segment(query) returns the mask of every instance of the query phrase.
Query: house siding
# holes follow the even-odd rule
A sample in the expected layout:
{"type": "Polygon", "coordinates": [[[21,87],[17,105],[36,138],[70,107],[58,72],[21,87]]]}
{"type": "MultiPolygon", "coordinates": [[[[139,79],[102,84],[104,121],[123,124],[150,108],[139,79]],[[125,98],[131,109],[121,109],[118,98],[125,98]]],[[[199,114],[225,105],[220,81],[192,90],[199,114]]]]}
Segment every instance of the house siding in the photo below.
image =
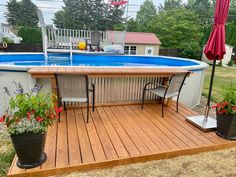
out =
{"type": "Polygon", "coordinates": [[[145,55],[145,48],[148,47],[154,47],[154,55],[159,55],[159,51],[160,45],[156,45],[142,44],[126,44],[126,46],[136,46],[136,55],[145,55]]]}

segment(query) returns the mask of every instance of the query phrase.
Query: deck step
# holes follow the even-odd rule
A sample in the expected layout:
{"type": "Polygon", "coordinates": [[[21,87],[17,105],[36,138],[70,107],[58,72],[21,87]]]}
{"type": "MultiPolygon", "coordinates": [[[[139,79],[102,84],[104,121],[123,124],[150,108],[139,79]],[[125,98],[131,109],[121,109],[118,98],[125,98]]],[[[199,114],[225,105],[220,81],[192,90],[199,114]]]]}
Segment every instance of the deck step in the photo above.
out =
{"type": "Polygon", "coordinates": [[[68,56],[69,57],[65,56],[67,57],[55,56],[50,56],[49,55],[48,60],[58,60],[56,61],[60,60],[64,60],[62,61],[66,60],[70,60],[70,57],[68,56]]]}

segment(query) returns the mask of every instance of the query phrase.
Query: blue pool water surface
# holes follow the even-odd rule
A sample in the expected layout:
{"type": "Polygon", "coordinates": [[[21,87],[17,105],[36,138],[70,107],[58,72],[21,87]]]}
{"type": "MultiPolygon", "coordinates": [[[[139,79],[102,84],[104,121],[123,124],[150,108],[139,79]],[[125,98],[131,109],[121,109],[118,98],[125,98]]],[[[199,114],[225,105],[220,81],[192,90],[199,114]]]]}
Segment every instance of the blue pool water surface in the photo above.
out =
{"type": "Polygon", "coordinates": [[[176,59],[159,56],[155,57],[155,56],[151,57],[139,56],[123,56],[105,55],[83,54],[73,54],[73,59],[71,64],[68,58],[69,56],[65,54],[53,54],[48,61],[48,63],[45,63],[44,54],[4,54],[0,56],[0,65],[5,65],[28,66],[38,66],[53,65],[64,66],[69,65],[76,66],[148,66],[157,66],[162,67],[166,66],[171,67],[194,66],[199,65],[199,63],[189,60],[176,59]],[[53,58],[58,57],[60,58],[53,58]]]}

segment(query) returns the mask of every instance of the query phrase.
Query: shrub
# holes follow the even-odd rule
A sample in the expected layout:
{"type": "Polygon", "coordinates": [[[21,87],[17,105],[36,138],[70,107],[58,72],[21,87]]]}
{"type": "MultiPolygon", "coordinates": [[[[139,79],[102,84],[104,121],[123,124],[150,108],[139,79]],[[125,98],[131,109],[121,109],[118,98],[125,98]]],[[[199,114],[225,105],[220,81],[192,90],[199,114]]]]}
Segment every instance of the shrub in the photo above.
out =
{"type": "Polygon", "coordinates": [[[7,37],[3,37],[2,40],[3,42],[10,43],[14,43],[14,41],[7,37]]]}
{"type": "Polygon", "coordinates": [[[234,65],[234,61],[232,57],[228,64],[228,66],[233,66],[234,65]]]}
{"type": "Polygon", "coordinates": [[[188,42],[183,42],[180,47],[180,55],[179,53],[180,57],[181,57],[193,59],[201,60],[202,49],[199,45],[198,42],[192,41],[188,42]]]}
{"type": "Polygon", "coordinates": [[[41,30],[40,28],[36,28],[24,26],[25,27],[20,27],[18,34],[18,36],[22,37],[24,39],[20,42],[22,43],[27,44],[42,44],[42,35],[41,30]]]}

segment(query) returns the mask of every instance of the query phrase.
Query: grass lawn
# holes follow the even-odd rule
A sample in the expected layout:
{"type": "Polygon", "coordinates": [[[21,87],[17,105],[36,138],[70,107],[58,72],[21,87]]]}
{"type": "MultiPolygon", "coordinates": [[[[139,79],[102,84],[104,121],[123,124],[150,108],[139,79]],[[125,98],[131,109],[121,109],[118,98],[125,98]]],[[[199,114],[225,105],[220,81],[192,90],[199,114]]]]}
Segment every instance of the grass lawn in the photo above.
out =
{"type": "MultiPolygon", "coordinates": [[[[226,88],[232,85],[232,86],[236,91],[236,67],[223,67],[217,66],[215,71],[215,75],[213,88],[212,99],[214,101],[218,101],[222,98],[222,94],[226,88]]],[[[209,95],[208,94],[209,89],[211,72],[212,66],[208,66],[210,67],[207,70],[205,79],[204,83],[203,94],[205,96],[209,95]]]]}
{"type": "Polygon", "coordinates": [[[1,135],[0,138],[1,138],[0,141],[0,177],[5,177],[7,173],[12,161],[14,156],[14,152],[11,141],[9,139],[5,140],[7,139],[2,139],[1,135]]]}

